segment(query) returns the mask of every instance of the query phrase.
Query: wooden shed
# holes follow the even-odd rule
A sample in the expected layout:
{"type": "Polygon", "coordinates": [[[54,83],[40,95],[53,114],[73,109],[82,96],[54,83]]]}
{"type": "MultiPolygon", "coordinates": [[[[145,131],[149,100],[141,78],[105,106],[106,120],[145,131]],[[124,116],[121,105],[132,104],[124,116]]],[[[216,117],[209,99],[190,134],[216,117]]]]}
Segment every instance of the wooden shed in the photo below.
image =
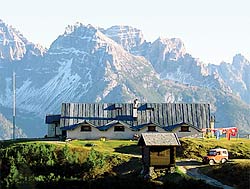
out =
{"type": "Polygon", "coordinates": [[[170,168],[175,166],[176,152],[176,147],[181,145],[179,140],[176,134],[174,133],[142,133],[142,134],[138,142],[138,145],[142,146],[142,160],[144,168],[144,172],[149,172],[150,167],[157,168],[170,168]]]}

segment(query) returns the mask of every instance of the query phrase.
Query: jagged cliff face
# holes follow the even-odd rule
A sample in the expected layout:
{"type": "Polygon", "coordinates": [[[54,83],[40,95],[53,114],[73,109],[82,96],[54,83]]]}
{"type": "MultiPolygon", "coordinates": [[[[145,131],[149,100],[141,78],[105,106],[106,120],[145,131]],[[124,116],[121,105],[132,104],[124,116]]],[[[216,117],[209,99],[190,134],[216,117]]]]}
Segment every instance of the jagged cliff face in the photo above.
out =
{"type": "Polygon", "coordinates": [[[212,111],[218,113],[217,117],[223,117],[222,126],[233,125],[238,120],[242,120],[244,130],[248,130],[249,120],[248,112],[249,106],[243,100],[248,99],[249,85],[249,62],[242,57],[236,56],[233,64],[223,64],[219,66],[211,65],[207,66],[187,53],[183,42],[179,39],[174,39],[159,38],[152,43],[144,40],[141,30],[127,26],[114,26],[105,30],[89,25],[84,25],[80,23],[67,27],[64,33],[53,42],[48,50],[44,50],[27,41],[22,35],[2,22],[0,26],[0,50],[2,54],[0,60],[0,107],[10,109],[12,105],[12,72],[15,71],[17,76],[17,104],[18,112],[28,119],[20,124],[26,124],[25,131],[30,137],[32,132],[37,131],[37,135],[42,136],[46,134],[46,127],[39,130],[37,125],[36,129],[28,129],[27,124],[32,128],[35,121],[40,120],[48,113],[59,113],[62,102],[132,102],[136,97],[142,102],[211,102],[212,111]],[[243,113],[239,115],[233,114],[236,110],[243,113]],[[15,39],[17,41],[11,46],[10,41],[15,39]],[[225,108],[231,112],[221,111],[225,108]],[[231,119],[223,119],[229,115],[231,119]],[[6,49],[16,49],[7,51],[6,49]]]}
{"type": "Polygon", "coordinates": [[[151,97],[155,92],[150,93],[149,89],[145,89],[145,81],[147,81],[147,87],[153,86],[157,81],[157,75],[154,71],[151,64],[147,60],[142,57],[135,57],[126,51],[119,45],[99,31],[98,29],[90,25],[75,24],[77,25],[67,27],[65,33],[57,38],[52,44],[44,58],[43,67],[38,71],[43,73],[43,77],[38,80],[34,80],[35,76],[32,78],[27,78],[23,83],[18,90],[18,94],[26,94],[19,97],[19,106],[28,111],[32,110],[32,112],[41,113],[41,117],[46,112],[53,112],[59,109],[62,102],[81,101],[93,102],[94,101],[122,101],[135,98],[137,96],[147,99],[155,99],[151,97]],[[147,90],[147,95],[141,90],[147,90]],[[41,101],[46,101],[47,103],[40,104],[41,101]]]}
{"type": "Polygon", "coordinates": [[[0,22],[0,61],[5,61],[3,60],[10,61],[21,60],[26,57],[26,58],[30,58],[33,56],[42,56],[45,52],[46,50],[41,47],[40,45],[36,45],[28,41],[22,34],[12,27],[7,25],[1,19],[0,22]]]}
{"type": "Polygon", "coordinates": [[[145,41],[141,30],[134,28],[130,26],[113,26],[103,31],[104,34],[108,37],[112,39],[119,44],[121,44],[125,50],[133,54],[139,53],[138,52],[138,47],[140,47],[145,41]]]}
{"type": "Polygon", "coordinates": [[[210,74],[216,75],[218,79],[222,80],[232,91],[233,93],[241,98],[246,102],[249,104],[250,102],[250,62],[244,58],[245,57],[239,54],[233,58],[233,60],[232,64],[227,63],[223,63],[219,65],[209,65],[209,68],[210,74]]]}
{"type": "MultiPolygon", "coordinates": [[[[247,75],[249,72],[249,61],[245,59],[242,55],[236,55],[233,59],[232,64],[228,63],[223,63],[219,65],[214,65],[212,64],[206,65],[198,59],[194,58],[186,52],[184,44],[180,39],[172,38],[173,39],[159,38],[152,43],[147,42],[143,39],[143,35],[139,32],[133,35],[130,34],[130,30],[125,31],[125,29],[130,27],[120,27],[116,26],[115,29],[109,28],[109,32],[113,34],[108,36],[126,49],[128,49],[132,54],[144,56],[153,66],[156,72],[159,74],[161,79],[166,79],[193,86],[207,87],[213,89],[219,89],[238,96],[244,101],[248,103],[250,102],[249,80],[250,79],[247,75]],[[138,41],[137,43],[133,42],[133,48],[128,48],[128,45],[123,43],[123,41],[138,41]],[[118,32],[122,30],[122,35],[118,32]]],[[[133,31],[140,31],[134,28],[133,31]]]]}
{"type": "MultiPolygon", "coordinates": [[[[12,123],[8,120],[0,113],[0,140],[9,139],[13,138],[13,127],[12,123]]],[[[15,137],[18,138],[22,138],[27,137],[27,135],[23,133],[22,129],[21,129],[17,127],[16,126],[15,133],[15,137]]]]}

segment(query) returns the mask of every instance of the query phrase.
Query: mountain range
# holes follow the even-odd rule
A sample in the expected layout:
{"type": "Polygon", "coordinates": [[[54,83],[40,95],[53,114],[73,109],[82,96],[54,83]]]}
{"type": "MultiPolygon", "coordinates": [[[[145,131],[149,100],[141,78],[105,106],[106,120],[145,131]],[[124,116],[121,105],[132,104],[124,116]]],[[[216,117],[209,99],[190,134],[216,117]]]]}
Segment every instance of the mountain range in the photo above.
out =
{"type": "MultiPolygon", "coordinates": [[[[48,49],[29,41],[17,30],[0,20],[0,116],[0,128],[7,128],[5,119],[11,120],[12,96],[12,73],[16,72],[17,125],[22,133],[30,137],[38,137],[46,135],[46,127],[43,122],[46,114],[60,113],[61,102],[132,102],[136,97],[141,102],[176,102],[194,103],[205,102],[211,104],[211,111],[216,117],[216,127],[238,126],[241,132],[250,132],[250,62],[241,54],[234,55],[232,63],[223,62],[219,65],[206,64],[186,52],[184,43],[178,38],[159,38],[152,42],[145,41],[141,30],[128,26],[113,26],[107,29],[97,27],[87,24],[78,23],[67,26],[64,32],[58,36],[48,49]]],[[[10,138],[4,135],[0,132],[0,138],[10,138]]]]}

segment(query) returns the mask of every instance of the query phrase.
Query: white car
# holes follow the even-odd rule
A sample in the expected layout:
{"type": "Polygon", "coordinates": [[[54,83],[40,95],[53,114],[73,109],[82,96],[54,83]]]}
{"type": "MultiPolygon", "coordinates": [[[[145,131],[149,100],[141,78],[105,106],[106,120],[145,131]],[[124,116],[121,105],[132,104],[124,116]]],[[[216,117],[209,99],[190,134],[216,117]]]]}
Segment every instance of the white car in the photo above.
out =
{"type": "Polygon", "coordinates": [[[228,153],[227,149],[219,148],[213,148],[215,149],[210,149],[207,155],[208,156],[203,157],[203,162],[206,163],[210,163],[208,164],[212,165],[216,163],[226,163],[224,162],[228,161],[228,153]]]}

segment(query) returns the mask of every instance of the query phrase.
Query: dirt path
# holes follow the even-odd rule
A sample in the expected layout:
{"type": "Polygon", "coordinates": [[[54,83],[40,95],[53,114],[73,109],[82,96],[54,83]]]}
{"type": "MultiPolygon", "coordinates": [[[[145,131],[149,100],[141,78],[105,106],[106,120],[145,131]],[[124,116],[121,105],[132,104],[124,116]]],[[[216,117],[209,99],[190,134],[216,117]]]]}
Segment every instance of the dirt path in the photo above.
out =
{"type": "Polygon", "coordinates": [[[223,184],[217,180],[210,177],[201,173],[200,174],[199,167],[205,166],[204,165],[196,160],[180,160],[182,161],[177,161],[177,163],[176,163],[179,169],[184,173],[191,177],[196,178],[194,179],[199,179],[203,180],[207,183],[213,186],[220,187],[224,189],[231,189],[235,188],[227,185],[225,185],[223,184]]]}

